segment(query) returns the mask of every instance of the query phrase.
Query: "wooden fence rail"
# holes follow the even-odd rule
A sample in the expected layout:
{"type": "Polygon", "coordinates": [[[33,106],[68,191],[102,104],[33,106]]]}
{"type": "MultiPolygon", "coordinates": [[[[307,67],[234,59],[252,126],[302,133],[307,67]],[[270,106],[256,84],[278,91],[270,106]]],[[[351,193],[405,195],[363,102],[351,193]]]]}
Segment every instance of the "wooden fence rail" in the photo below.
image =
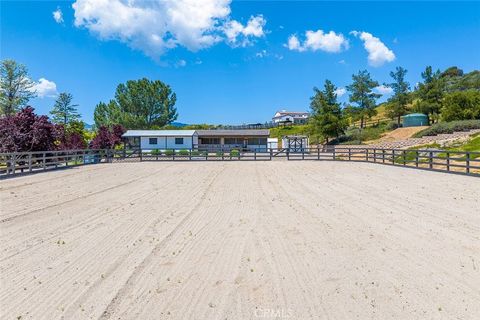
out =
{"type": "Polygon", "coordinates": [[[30,173],[68,167],[105,162],[109,162],[112,155],[112,150],[103,149],[99,150],[88,149],[86,150],[75,150],[53,151],[20,152],[10,153],[0,153],[0,176],[7,176],[25,173],[30,173]]]}
{"type": "Polygon", "coordinates": [[[309,160],[352,161],[368,162],[388,165],[409,167],[436,171],[465,174],[480,177],[480,152],[470,152],[431,150],[414,150],[367,148],[352,148],[327,146],[315,148],[304,148],[293,152],[287,149],[275,150],[265,150],[243,151],[234,150],[227,152],[223,150],[203,150],[157,150],[153,151],[127,150],[80,150],[9,153],[0,153],[0,177],[10,176],[22,173],[31,173],[88,164],[133,161],[269,161],[278,157],[284,157],[288,160],[309,160]]]}
{"type": "Polygon", "coordinates": [[[389,165],[411,167],[436,171],[456,173],[461,173],[476,176],[480,176],[480,152],[429,150],[382,149],[378,148],[347,148],[330,146],[323,148],[305,148],[299,152],[287,152],[287,156],[288,160],[315,160],[354,161],[369,162],[389,165]]]}

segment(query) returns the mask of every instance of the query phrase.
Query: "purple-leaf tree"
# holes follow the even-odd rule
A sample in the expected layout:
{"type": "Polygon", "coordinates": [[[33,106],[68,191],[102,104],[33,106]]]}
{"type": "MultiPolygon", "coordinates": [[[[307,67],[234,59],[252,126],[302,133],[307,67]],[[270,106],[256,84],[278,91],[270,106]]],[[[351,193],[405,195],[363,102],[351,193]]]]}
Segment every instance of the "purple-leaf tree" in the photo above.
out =
{"type": "Polygon", "coordinates": [[[104,125],[99,128],[95,137],[91,143],[91,148],[96,149],[113,149],[117,145],[121,144],[121,135],[125,132],[124,128],[120,125],[115,125],[110,129],[104,125]]]}
{"type": "Polygon", "coordinates": [[[50,122],[47,116],[39,116],[34,113],[34,108],[27,106],[19,111],[18,113],[0,118],[0,152],[17,152],[40,151],[56,150],[55,142],[57,138],[57,130],[55,125],[50,122]]]}

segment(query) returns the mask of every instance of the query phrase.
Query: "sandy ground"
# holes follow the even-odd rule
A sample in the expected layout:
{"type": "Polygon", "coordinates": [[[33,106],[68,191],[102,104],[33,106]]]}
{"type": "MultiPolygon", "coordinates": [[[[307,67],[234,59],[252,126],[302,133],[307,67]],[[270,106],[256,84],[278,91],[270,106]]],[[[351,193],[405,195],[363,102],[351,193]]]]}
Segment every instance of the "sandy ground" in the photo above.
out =
{"type": "Polygon", "coordinates": [[[380,140],[383,141],[393,141],[401,139],[407,139],[411,137],[416,133],[425,129],[429,127],[427,126],[417,126],[419,127],[414,127],[398,128],[384,135],[380,140]]]}
{"type": "Polygon", "coordinates": [[[0,181],[0,319],[453,319],[478,319],[480,309],[480,178],[363,163],[273,161],[269,162],[209,162],[177,163],[167,162],[104,164],[81,167],[0,181]]]}

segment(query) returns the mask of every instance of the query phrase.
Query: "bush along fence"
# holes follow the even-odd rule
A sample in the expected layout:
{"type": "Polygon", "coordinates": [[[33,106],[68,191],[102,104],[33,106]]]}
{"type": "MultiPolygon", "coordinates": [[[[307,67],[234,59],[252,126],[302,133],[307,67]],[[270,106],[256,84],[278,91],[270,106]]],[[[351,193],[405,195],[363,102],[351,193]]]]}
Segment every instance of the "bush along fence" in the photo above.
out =
{"type": "Polygon", "coordinates": [[[138,161],[249,161],[267,161],[272,160],[272,152],[264,149],[263,150],[243,151],[235,149],[230,150],[220,149],[198,150],[192,149],[176,150],[168,149],[166,150],[152,150],[148,151],[132,150],[117,150],[112,153],[112,161],[123,161],[127,160],[138,161]]]}
{"type": "Polygon", "coordinates": [[[0,153],[0,177],[10,176],[23,173],[30,173],[89,164],[118,162],[159,161],[269,161],[273,159],[282,157],[287,160],[299,160],[354,161],[406,167],[428,170],[471,175],[480,177],[480,152],[470,152],[430,150],[381,149],[377,148],[347,148],[331,146],[314,148],[303,148],[295,150],[290,149],[242,151],[238,150],[152,150],[148,151],[132,150],[80,150],[10,153],[0,153]]]}
{"type": "Polygon", "coordinates": [[[437,150],[416,150],[394,149],[364,148],[347,148],[328,146],[324,148],[305,148],[296,152],[286,152],[287,160],[314,160],[355,161],[366,162],[389,165],[409,167],[428,170],[471,175],[480,177],[480,152],[449,151],[437,150]]]}

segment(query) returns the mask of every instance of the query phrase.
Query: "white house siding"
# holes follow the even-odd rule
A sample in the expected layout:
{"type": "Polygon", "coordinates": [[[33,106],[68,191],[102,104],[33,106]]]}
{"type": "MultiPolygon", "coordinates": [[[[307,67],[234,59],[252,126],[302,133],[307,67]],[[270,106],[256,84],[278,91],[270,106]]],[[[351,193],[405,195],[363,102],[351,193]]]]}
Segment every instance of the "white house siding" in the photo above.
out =
{"type": "Polygon", "coordinates": [[[179,137],[171,136],[167,137],[157,136],[153,136],[151,137],[141,137],[140,144],[142,150],[152,150],[157,149],[161,150],[170,149],[178,149],[176,150],[185,149],[192,149],[198,142],[198,136],[187,136],[179,137]],[[183,144],[175,144],[175,138],[183,138],[183,144]],[[157,144],[150,144],[149,141],[150,138],[157,138],[157,144]]]}

